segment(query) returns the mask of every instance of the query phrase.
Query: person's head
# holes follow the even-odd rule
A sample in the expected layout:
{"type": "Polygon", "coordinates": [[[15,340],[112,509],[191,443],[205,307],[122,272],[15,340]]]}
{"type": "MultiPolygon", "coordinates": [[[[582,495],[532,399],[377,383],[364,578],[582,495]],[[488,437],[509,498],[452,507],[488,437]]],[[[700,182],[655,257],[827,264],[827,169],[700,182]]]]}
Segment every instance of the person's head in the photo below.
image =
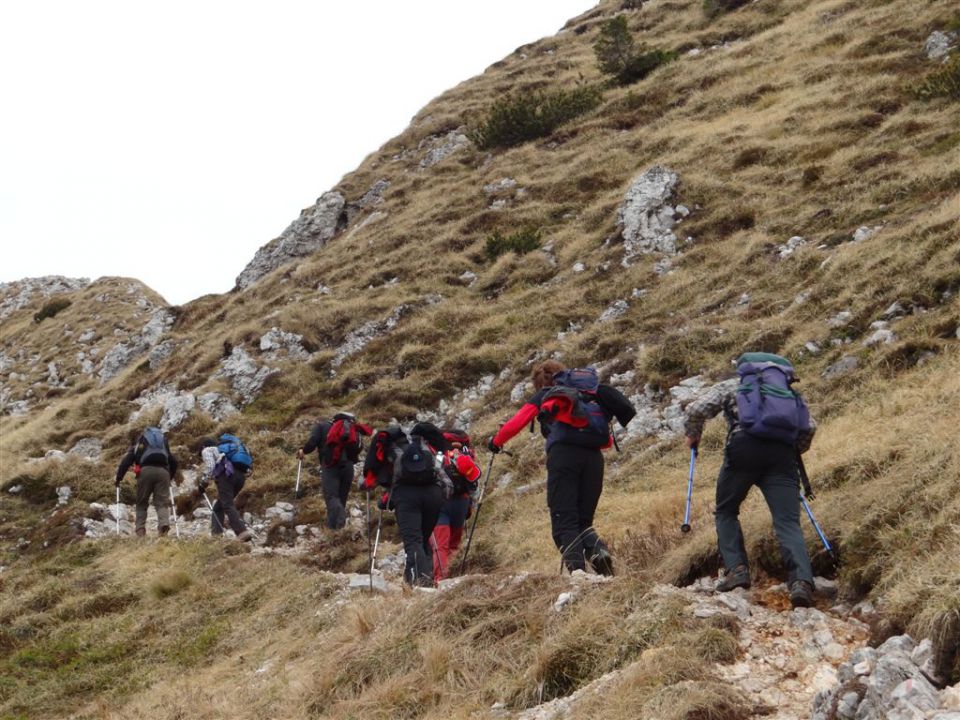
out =
{"type": "Polygon", "coordinates": [[[203,438],[200,443],[200,450],[201,454],[205,448],[211,447],[215,447],[217,444],[213,439],[209,438],[203,438]]]}
{"type": "Polygon", "coordinates": [[[538,390],[554,385],[554,377],[556,373],[561,372],[566,369],[564,365],[558,361],[554,360],[547,360],[535,365],[532,370],[531,377],[534,387],[538,390]]]}

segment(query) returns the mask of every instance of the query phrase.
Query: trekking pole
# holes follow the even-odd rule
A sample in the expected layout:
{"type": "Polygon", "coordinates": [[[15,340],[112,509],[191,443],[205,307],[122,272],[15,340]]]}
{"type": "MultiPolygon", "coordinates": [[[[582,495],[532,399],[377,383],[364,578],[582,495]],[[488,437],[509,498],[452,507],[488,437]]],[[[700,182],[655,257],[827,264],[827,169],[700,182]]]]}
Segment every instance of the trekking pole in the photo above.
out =
{"type": "Polygon", "coordinates": [[[119,485],[116,488],[116,535],[119,536],[120,534],[120,490],[119,485]]]}
{"type": "Polygon", "coordinates": [[[431,532],[430,540],[432,544],[434,553],[437,558],[441,573],[441,579],[446,579],[448,576],[446,567],[440,552],[439,547],[435,535],[431,532]]]}
{"type": "Polygon", "coordinates": [[[217,516],[214,510],[213,506],[204,490],[202,493],[208,507],[211,510],[212,516],[216,521],[222,532],[226,532],[223,524],[217,516]]]}
{"type": "MultiPolygon", "coordinates": [[[[375,560],[378,549],[382,526],[383,508],[380,506],[378,516],[378,525],[375,540],[371,554],[370,571],[371,585],[372,583],[372,577],[375,565],[375,560]]],[[[389,507],[392,496],[393,489],[393,485],[391,485],[387,498],[386,506],[389,507]]]]}
{"type": "Polygon", "coordinates": [[[691,529],[690,520],[692,493],[695,467],[695,463],[697,455],[697,448],[691,448],[689,472],[684,519],[683,523],[680,528],[682,533],[688,533],[691,529]]]}
{"type": "Polygon", "coordinates": [[[298,467],[295,488],[295,497],[298,498],[300,497],[300,490],[299,492],[302,464],[302,458],[298,462],[298,467]]]}
{"type": "Polygon", "coordinates": [[[171,491],[171,507],[175,524],[175,532],[178,539],[180,538],[180,534],[179,525],[175,502],[172,490],[171,491]]]}
{"type": "Polygon", "coordinates": [[[800,499],[810,521],[824,546],[824,548],[832,557],[834,554],[834,550],[823,532],[817,522],[807,501],[807,499],[801,490],[800,495],[800,499]]]}
{"type": "Polygon", "coordinates": [[[496,454],[491,454],[490,459],[488,463],[486,477],[481,487],[473,520],[464,551],[459,570],[459,574],[462,575],[465,569],[468,555],[472,542],[487,486],[490,480],[493,465],[496,454]]]}
{"type": "Polygon", "coordinates": [[[371,571],[369,575],[370,590],[372,594],[373,588],[372,561],[373,557],[373,550],[371,529],[370,516],[370,492],[369,489],[366,493],[366,523],[368,543],[368,557],[371,562],[371,571]]]}

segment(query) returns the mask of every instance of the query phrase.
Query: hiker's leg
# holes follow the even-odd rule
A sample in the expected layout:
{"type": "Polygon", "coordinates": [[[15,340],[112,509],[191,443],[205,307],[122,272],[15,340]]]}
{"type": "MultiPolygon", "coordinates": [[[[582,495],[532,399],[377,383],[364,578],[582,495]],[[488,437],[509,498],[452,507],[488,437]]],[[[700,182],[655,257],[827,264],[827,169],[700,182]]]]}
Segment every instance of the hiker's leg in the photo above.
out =
{"type": "Polygon", "coordinates": [[[739,519],[739,509],[752,484],[751,472],[740,469],[738,463],[742,462],[744,449],[737,439],[732,439],[725,451],[724,459],[717,482],[716,495],[715,522],[719,548],[726,568],[731,571],[741,565],[748,566],[748,560],[739,519]]]}
{"type": "Polygon", "coordinates": [[[785,450],[758,484],[763,494],[771,513],[774,530],[778,540],[782,559],[788,574],[788,583],[797,580],[804,580],[813,584],[813,575],[810,561],[800,522],[799,478],[796,473],[793,449],[784,445],[785,450]]]}
{"type": "Polygon", "coordinates": [[[551,446],[547,456],[547,500],[550,513],[552,535],[556,545],[561,551],[564,563],[571,572],[578,569],[583,570],[585,566],[582,545],[578,537],[580,532],[579,491],[581,467],[576,447],[557,443],[551,446]]]}
{"type": "Polygon", "coordinates": [[[459,496],[451,499],[446,506],[448,508],[450,531],[450,543],[449,545],[451,554],[459,548],[470,509],[472,500],[469,496],[459,496]]]}
{"type": "Polygon", "coordinates": [[[433,549],[430,540],[434,532],[444,502],[442,489],[434,484],[423,488],[421,510],[421,536],[424,540],[421,554],[417,555],[417,583],[422,586],[432,587],[434,583],[433,577],[434,563],[433,549]]]}
{"type": "Polygon", "coordinates": [[[401,485],[394,488],[392,497],[395,508],[398,528],[406,555],[404,579],[408,584],[413,584],[417,577],[418,558],[423,552],[422,515],[420,498],[418,492],[419,488],[401,485]]]}
{"type": "Polygon", "coordinates": [[[149,472],[151,479],[153,502],[158,520],[158,531],[162,534],[169,530],[170,525],[171,481],[169,471],[164,468],[156,467],[144,467],[141,474],[149,472]]]}
{"type": "Polygon", "coordinates": [[[580,489],[578,501],[579,529],[581,540],[588,557],[592,555],[595,547],[602,543],[596,531],[592,529],[596,510],[602,492],[604,473],[604,460],[600,450],[581,448],[582,462],[582,469],[580,477],[580,489]]]}
{"type": "Polygon", "coordinates": [[[233,531],[237,536],[247,528],[236,507],[235,498],[243,484],[245,477],[242,472],[236,470],[232,477],[221,476],[217,478],[218,504],[220,508],[220,517],[226,516],[233,531]]]}
{"type": "Polygon", "coordinates": [[[151,474],[146,472],[147,468],[141,468],[141,471],[136,480],[135,511],[135,529],[138,535],[144,534],[145,530],[150,498],[152,493],[153,485],[151,474]]]}
{"type": "MultiPolygon", "coordinates": [[[[339,497],[342,506],[346,509],[349,494],[353,485],[354,475],[354,465],[351,463],[344,463],[341,468],[340,475],[339,497]]],[[[346,520],[346,513],[343,519],[346,520]]]]}
{"type": "Polygon", "coordinates": [[[327,512],[327,528],[337,529],[343,526],[342,521],[344,514],[343,506],[340,500],[340,473],[338,467],[329,468],[323,467],[321,475],[322,490],[327,512]]]}
{"type": "Polygon", "coordinates": [[[433,563],[433,573],[436,583],[449,576],[450,536],[450,527],[447,520],[442,512],[440,518],[434,529],[432,537],[433,563]]]}

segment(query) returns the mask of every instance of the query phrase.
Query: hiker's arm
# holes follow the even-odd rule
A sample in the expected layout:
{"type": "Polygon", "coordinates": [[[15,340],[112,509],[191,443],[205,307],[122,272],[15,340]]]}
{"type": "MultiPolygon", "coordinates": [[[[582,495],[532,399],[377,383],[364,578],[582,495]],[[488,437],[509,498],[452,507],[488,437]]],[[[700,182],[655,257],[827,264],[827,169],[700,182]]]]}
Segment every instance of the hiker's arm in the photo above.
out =
{"type": "Polygon", "coordinates": [[[178,463],[176,457],[170,450],[169,444],[166,439],[164,441],[169,460],[169,472],[172,479],[175,475],[177,471],[178,467],[178,463]]]}
{"type": "Polygon", "coordinates": [[[796,444],[798,452],[802,454],[809,450],[817,429],[816,423],[812,415],[809,419],[809,429],[800,431],[796,444]]]}
{"type": "Polygon", "coordinates": [[[315,426],[308,440],[302,448],[303,455],[306,455],[314,451],[323,443],[326,434],[324,422],[315,426]]]}
{"type": "Polygon", "coordinates": [[[115,480],[115,484],[118,485],[122,482],[123,478],[135,461],[134,450],[131,448],[123,458],[118,468],[115,480]]]}
{"type": "Polygon", "coordinates": [[[509,420],[502,426],[492,440],[492,443],[498,447],[501,447],[537,417],[539,410],[539,406],[532,403],[527,403],[509,420]]]}
{"type": "Polygon", "coordinates": [[[602,406],[616,418],[621,427],[626,427],[636,414],[636,409],[626,396],[615,388],[601,383],[598,388],[598,397],[602,406]]]}
{"type": "Polygon", "coordinates": [[[698,442],[701,436],[705,422],[719,414],[723,410],[725,402],[731,397],[735,386],[724,383],[713,387],[707,394],[688,405],[685,411],[684,430],[688,439],[688,446],[692,447],[698,442]]]}

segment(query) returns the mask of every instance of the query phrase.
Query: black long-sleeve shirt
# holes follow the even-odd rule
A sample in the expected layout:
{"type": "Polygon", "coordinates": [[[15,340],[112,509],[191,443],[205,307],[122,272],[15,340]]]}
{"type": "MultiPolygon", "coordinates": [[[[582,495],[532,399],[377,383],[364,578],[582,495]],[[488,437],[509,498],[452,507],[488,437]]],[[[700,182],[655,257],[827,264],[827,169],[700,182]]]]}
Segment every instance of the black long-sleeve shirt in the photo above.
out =
{"type": "MultiPolygon", "coordinates": [[[[121,461],[117,471],[116,480],[119,484],[132,465],[136,464],[140,464],[140,458],[144,449],[143,442],[139,442],[131,447],[121,461]]],[[[145,465],[163,467],[167,468],[172,478],[176,473],[178,466],[177,460],[170,450],[168,442],[165,437],[164,442],[167,455],[168,461],[161,461],[159,457],[155,460],[149,460],[145,465]]]]}
{"type": "Polygon", "coordinates": [[[330,430],[332,423],[325,421],[320,421],[313,429],[307,441],[302,448],[305,455],[317,450],[320,456],[321,461],[323,460],[322,456],[326,438],[330,430]]]}

